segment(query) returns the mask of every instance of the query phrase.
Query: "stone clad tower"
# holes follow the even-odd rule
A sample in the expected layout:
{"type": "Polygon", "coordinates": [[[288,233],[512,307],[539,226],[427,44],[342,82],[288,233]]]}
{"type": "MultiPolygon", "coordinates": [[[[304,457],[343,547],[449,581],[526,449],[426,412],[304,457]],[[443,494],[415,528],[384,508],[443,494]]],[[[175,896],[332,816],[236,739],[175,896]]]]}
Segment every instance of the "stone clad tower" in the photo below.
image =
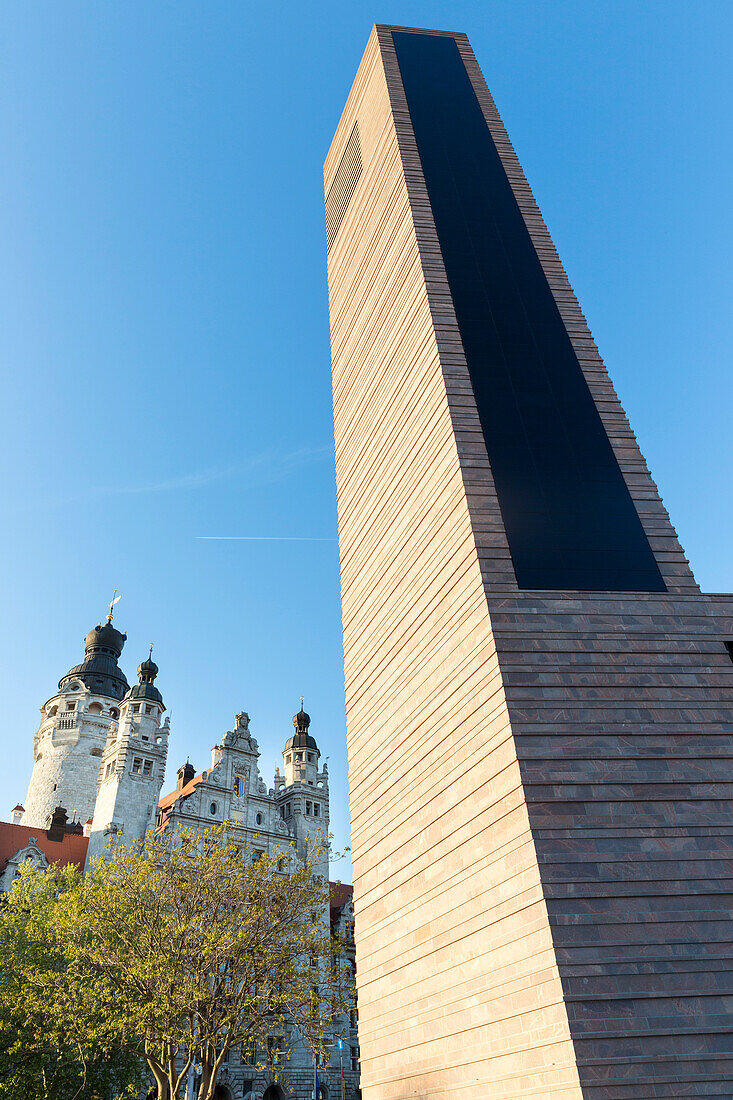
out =
{"type": "Polygon", "coordinates": [[[301,704],[300,711],[293,717],[294,733],[286,742],[283,752],[284,777],[275,776],[275,794],[279,802],[281,815],[286,822],[298,849],[303,850],[308,843],[324,843],[328,837],[329,825],[329,797],[327,764],[319,771],[320,750],[315,739],[309,731],[311,719],[301,704]]]}
{"type": "Polygon", "coordinates": [[[155,827],[159,795],[164,777],[170,730],[168,720],[161,726],[161,720],[165,708],[161,694],[154,682],[159,670],[153,661],[152,654],[138,668],[138,683],[128,691],[121,703],[119,720],[111,725],[98,774],[97,794],[86,863],[102,855],[110,837],[122,832],[125,843],[142,839],[148,830],[155,827]]]}
{"type": "Polygon", "coordinates": [[[733,1094],[733,924],[729,875],[733,837],[731,598],[700,593],[465,36],[380,26],[373,31],[324,165],[363,1100],[464,1097],[618,1100],[733,1094]]]}
{"type": "Polygon", "coordinates": [[[42,706],[42,718],[34,740],[34,765],[21,824],[46,829],[56,807],[63,807],[69,816],[83,823],[94,814],[99,767],[110,727],[119,718],[120,702],[128,688],[128,683],[117,663],[127,637],[112,626],[111,613],[107,622],[94,628],[86,637],[84,661],[70,670],[59,682],[58,692],[42,706]]]}

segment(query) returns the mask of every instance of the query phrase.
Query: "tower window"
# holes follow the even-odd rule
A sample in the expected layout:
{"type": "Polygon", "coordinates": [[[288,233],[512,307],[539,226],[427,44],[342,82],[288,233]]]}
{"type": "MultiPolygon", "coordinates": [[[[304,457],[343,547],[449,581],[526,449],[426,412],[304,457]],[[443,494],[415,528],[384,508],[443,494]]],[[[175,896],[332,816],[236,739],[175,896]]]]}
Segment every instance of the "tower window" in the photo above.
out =
{"type": "Polygon", "coordinates": [[[75,710],[76,706],[76,702],[68,702],[66,706],[66,711],[71,711],[75,710]]]}
{"type": "Polygon", "coordinates": [[[133,713],[140,713],[141,706],[137,703],[133,705],[133,713]]]}
{"type": "Polygon", "coordinates": [[[132,767],[132,774],[140,774],[142,771],[143,760],[139,757],[134,757],[132,767]]]}
{"type": "Polygon", "coordinates": [[[280,814],[281,818],[285,819],[285,811],[286,807],[282,804],[279,809],[280,809],[280,814]]]}
{"type": "Polygon", "coordinates": [[[287,754],[286,759],[286,763],[288,764],[292,763],[292,754],[287,754]]]}
{"type": "Polygon", "coordinates": [[[311,814],[312,806],[311,802],[307,801],[305,803],[305,811],[306,815],[310,815],[311,814]]]}
{"type": "Polygon", "coordinates": [[[302,762],[303,760],[303,753],[298,753],[297,752],[296,757],[297,762],[302,762]]]}
{"type": "Polygon", "coordinates": [[[314,816],[320,816],[320,805],[317,803],[313,803],[313,810],[314,816]]]}
{"type": "Polygon", "coordinates": [[[212,815],[216,815],[218,808],[218,806],[216,802],[211,802],[210,807],[210,814],[212,815]]]}
{"type": "Polygon", "coordinates": [[[242,789],[242,780],[240,776],[235,776],[233,786],[233,792],[235,796],[240,796],[242,789]]]}
{"type": "Polygon", "coordinates": [[[110,711],[110,717],[114,719],[118,718],[119,716],[119,712],[117,708],[111,706],[110,711]]]}
{"type": "Polygon", "coordinates": [[[147,777],[152,775],[152,760],[145,760],[143,764],[143,775],[147,777]]]}
{"type": "Polygon", "coordinates": [[[307,753],[307,758],[309,763],[313,763],[314,759],[314,755],[311,753],[307,753]]]}
{"type": "Polygon", "coordinates": [[[258,812],[255,819],[257,825],[261,825],[262,823],[263,817],[262,819],[262,814],[258,812]]]}

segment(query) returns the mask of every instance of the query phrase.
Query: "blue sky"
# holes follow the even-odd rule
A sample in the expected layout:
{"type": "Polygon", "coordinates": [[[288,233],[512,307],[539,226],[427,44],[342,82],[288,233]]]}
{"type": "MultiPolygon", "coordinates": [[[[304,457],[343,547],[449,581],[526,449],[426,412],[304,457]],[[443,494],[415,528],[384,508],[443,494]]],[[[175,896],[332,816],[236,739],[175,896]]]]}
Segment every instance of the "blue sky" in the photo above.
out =
{"type": "Polygon", "coordinates": [[[574,2],[269,3],[52,1],[2,6],[3,69],[0,124],[3,159],[0,212],[0,361],[4,375],[0,448],[5,534],[0,582],[3,769],[0,775],[0,817],[26,795],[39,708],[64,672],[82,658],[84,633],[100,619],[115,587],[123,593],[115,622],[129,634],[122,662],[130,678],[153,640],[161,690],[173,716],[169,776],[188,755],[200,767],[238,710],[247,709],[262,750],[262,773],[269,781],[302,693],[332,778],[332,823],[338,845],[347,842],[346,763],[321,166],[373,21],[467,31],[694,570],[705,591],[732,588],[730,483],[731,209],[730,201],[733,6],[726,3],[574,2]],[[253,542],[200,539],[204,535],[258,536],[253,542]]]}

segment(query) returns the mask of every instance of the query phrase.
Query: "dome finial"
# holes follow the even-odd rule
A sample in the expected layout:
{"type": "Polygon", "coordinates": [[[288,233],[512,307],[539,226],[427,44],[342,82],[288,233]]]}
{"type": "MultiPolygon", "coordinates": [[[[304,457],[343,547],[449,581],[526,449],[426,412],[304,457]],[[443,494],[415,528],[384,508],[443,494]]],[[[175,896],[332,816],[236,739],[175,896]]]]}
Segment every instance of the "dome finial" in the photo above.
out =
{"type": "Polygon", "coordinates": [[[113,595],[113,597],[109,605],[109,609],[107,617],[107,623],[111,624],[113,620],[113,609],[115,605],[121,597],[121,595],[117,595],[117,591],[115,588],[113,595]]]}

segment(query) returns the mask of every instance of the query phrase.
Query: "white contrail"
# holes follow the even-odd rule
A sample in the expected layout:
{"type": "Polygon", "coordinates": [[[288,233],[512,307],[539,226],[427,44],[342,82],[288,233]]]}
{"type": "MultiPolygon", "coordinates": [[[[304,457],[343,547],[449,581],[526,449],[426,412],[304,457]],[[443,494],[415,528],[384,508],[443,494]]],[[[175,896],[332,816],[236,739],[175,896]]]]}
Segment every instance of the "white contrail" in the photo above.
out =
{"type": "Polygon", "coordinates": [[[226,540],[249,541],[337,541],[336,537],[299,537],[277,536],[194,536],[200,540],[226,540]]]}

